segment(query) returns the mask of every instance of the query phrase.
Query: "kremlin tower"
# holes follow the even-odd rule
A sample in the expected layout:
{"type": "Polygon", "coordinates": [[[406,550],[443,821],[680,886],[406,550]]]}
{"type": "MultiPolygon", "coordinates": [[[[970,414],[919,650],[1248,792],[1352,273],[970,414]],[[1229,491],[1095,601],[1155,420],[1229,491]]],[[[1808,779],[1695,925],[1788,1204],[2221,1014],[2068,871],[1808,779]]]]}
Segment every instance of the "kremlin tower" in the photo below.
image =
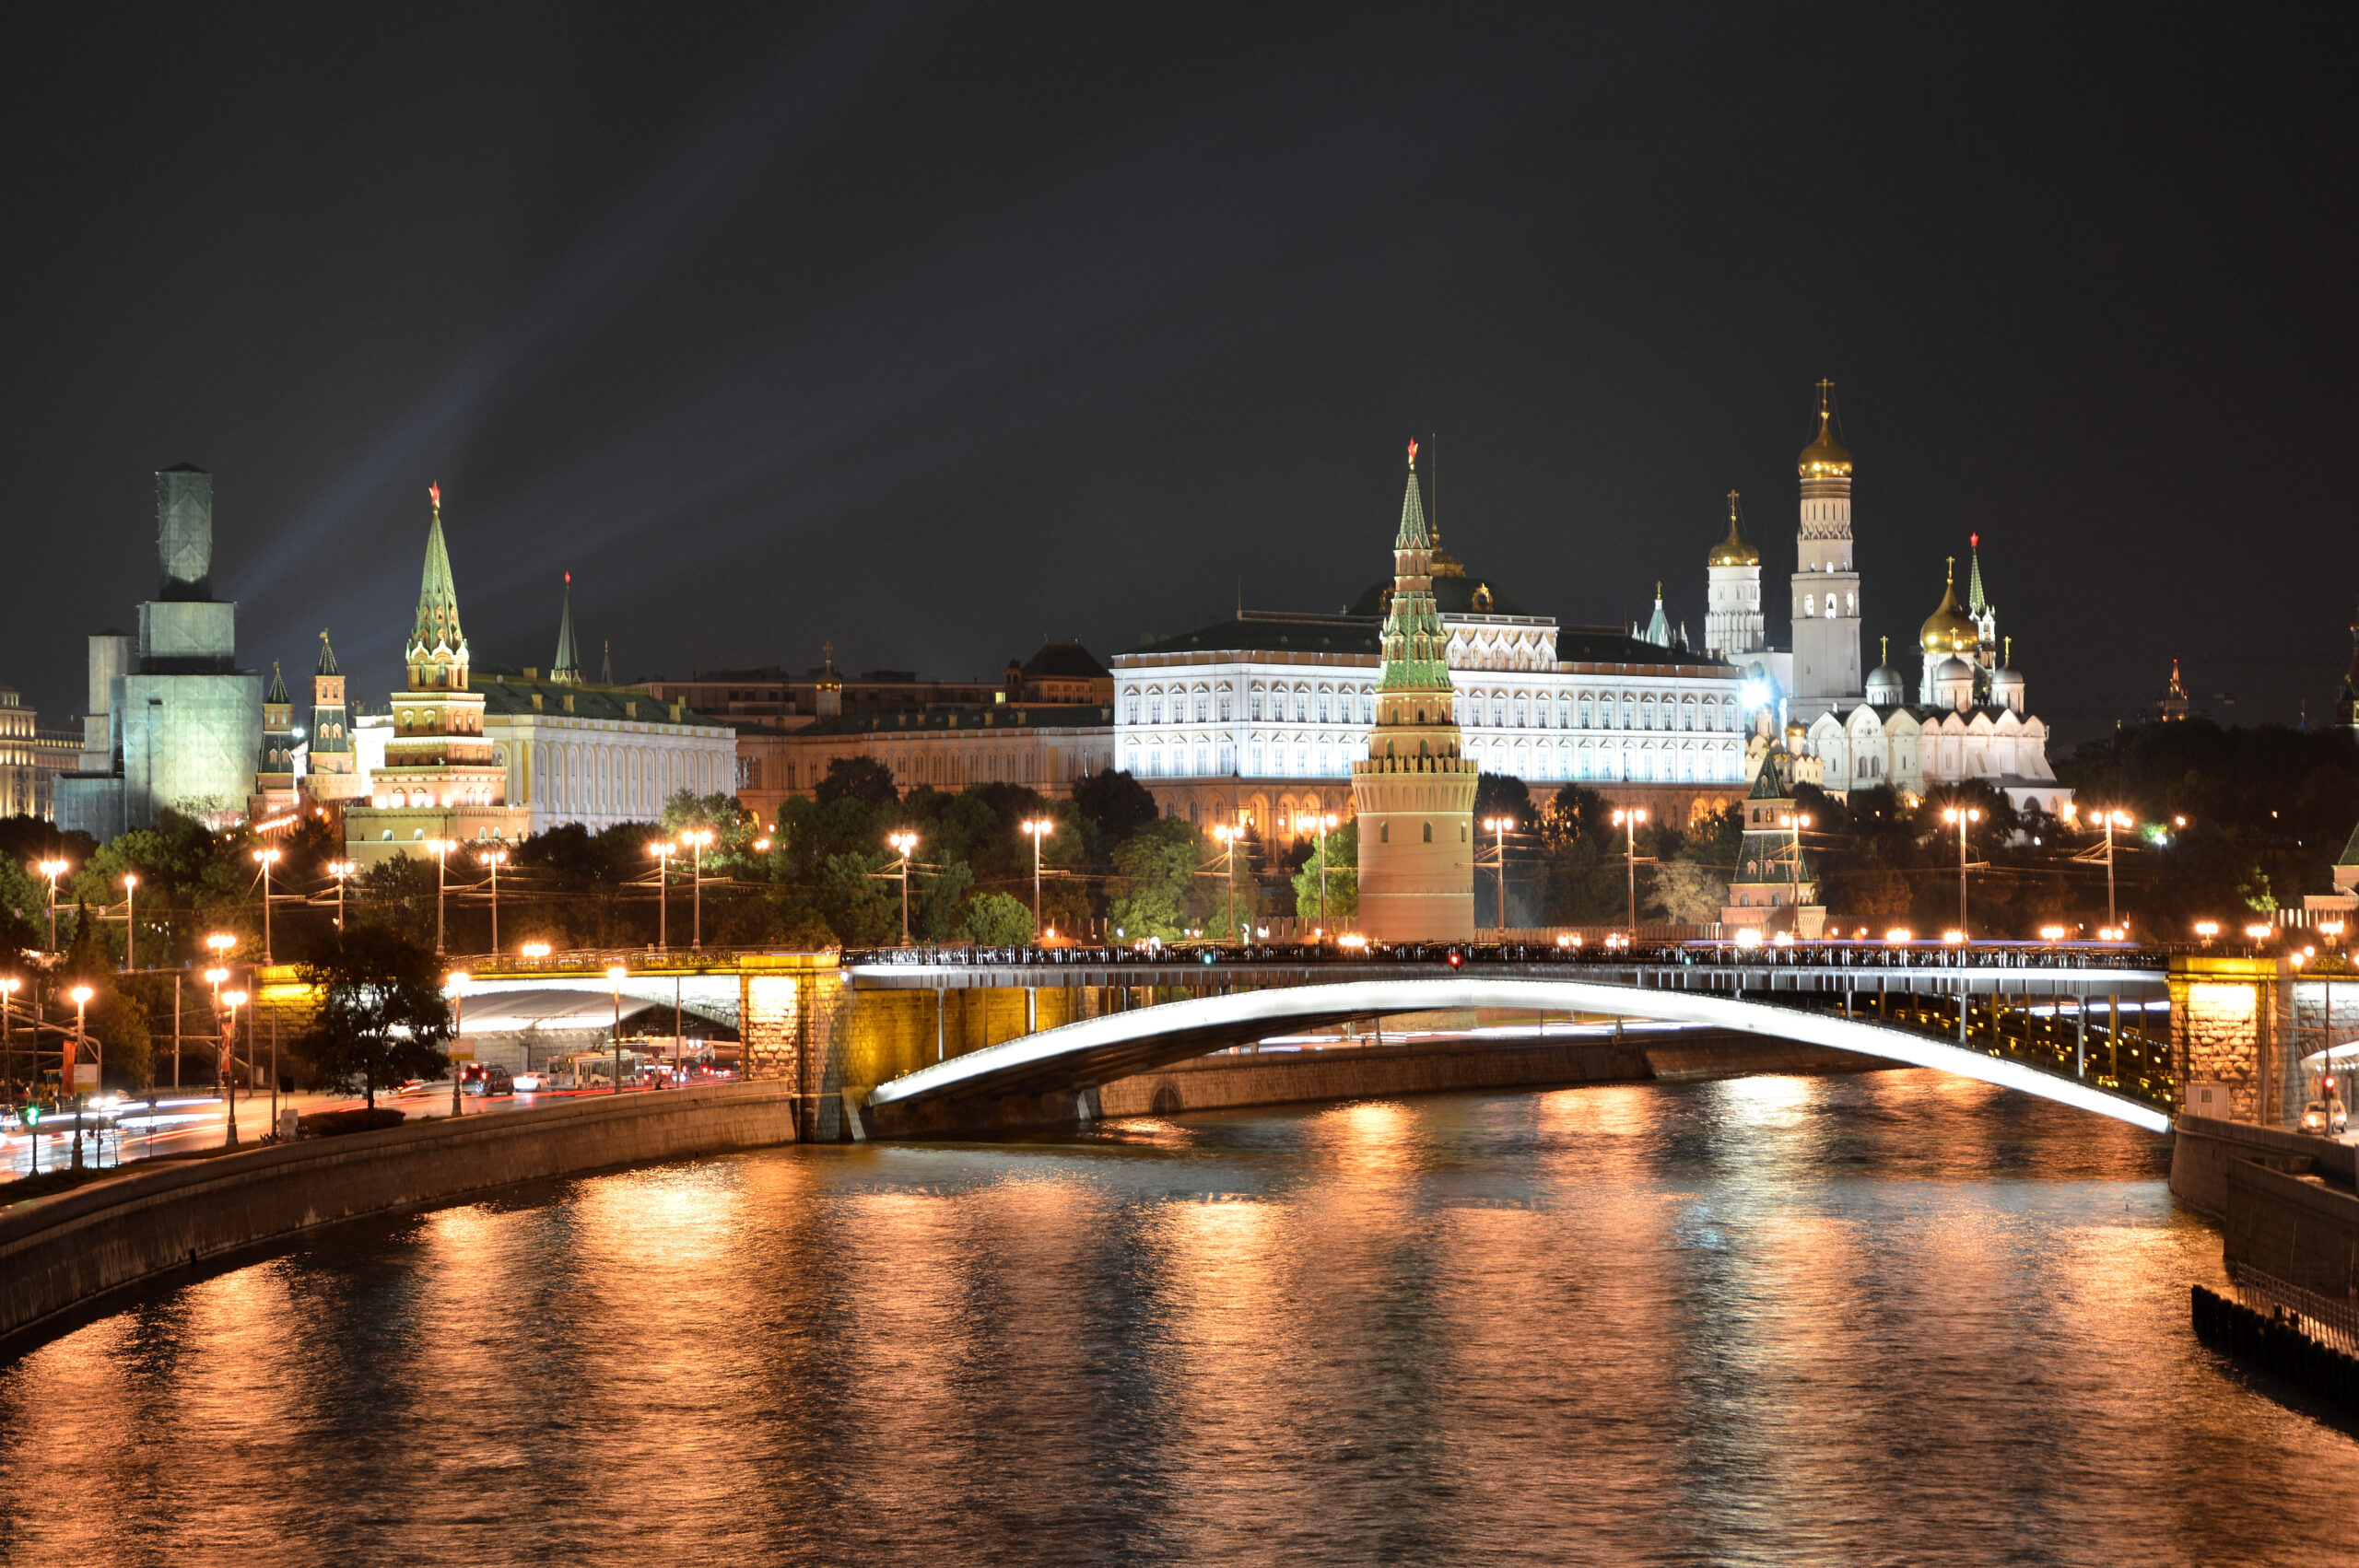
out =
{"type": "Polygon", "coordinates": [[[1385,942],[1467,942],[1474,936],[1472,811],[1477,782],[1477,765],[1462,755],[1446,640],[1432,591],[1433,552],[1414,468],[1416,442],[1409,443],[1409,474],[1395,545],[1395,581],[1381,635],[1382,663],[1367,758],[1353,763],[1353,792],[1358,825],[1359,924],[1367,937],[1385,942]]]}
{"type": "Polygon", "coordinates": [[[1819,434],[1797,458],[1801,494],[1798,568],[1792,577],[1792,712],[1805,722],[1829,711],[1848,712],[1863,701],[1860,615],[1851,528],[1852,455],[1831,434],[1831,380],[1820,381],[1819,434]]]}
{"type": "Polygon", "coordinates": [[[1705,632],[1705,650],[1734,663],[1766,649],[1766,624],[1762,607],[1759,551],[1742,537],[1739,493],[1731,489],[1729,493],[1729,531],[1727,538],[1712,549],[1708,560],[1708,609],[1705,632]]]}

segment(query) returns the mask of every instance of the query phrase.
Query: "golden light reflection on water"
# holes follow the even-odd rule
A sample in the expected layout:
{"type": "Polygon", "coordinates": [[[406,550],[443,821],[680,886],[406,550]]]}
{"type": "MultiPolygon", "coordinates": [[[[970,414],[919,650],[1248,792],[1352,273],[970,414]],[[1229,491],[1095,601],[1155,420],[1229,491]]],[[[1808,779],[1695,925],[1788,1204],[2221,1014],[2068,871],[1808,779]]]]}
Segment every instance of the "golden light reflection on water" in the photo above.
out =
{"type": "Polygon", "coordinates": [[[2341,1473],[2359,1447],[2224,1377],[2185,1335],[2185,1280],[2217,1237],[2170,1212],[2149,1138],[1979,1086],[1902,1071],[1806,1081],[1609,1086],[1174,1119],[1108,1129],[1101,1143],[785,1150],[602,1176],[327,1238],[303,1252],[168,1292],[0,1367],[0,1512],[15,1560],[77,1562],[1031,1562],[2145,1561],[2162,1539],[2186,1562],[2309,1561],[2349,1515],[2333,1492],[2300,1479],[2341,1473]]]}

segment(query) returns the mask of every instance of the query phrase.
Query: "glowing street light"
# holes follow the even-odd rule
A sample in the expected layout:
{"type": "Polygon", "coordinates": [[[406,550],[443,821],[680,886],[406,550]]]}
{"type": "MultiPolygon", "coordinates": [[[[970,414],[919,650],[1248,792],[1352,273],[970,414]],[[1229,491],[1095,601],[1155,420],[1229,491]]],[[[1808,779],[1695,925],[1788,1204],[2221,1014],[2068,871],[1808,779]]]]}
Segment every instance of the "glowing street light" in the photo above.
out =
{"type": "Polygon", "coordinates": [[[509,860],[509,854],[504,848],[491,848],[477,850],[477,860],[488,867],[490,875],[490,951],[496,953],[499,946],[498,930],[498,879],[499,867],[509,860]]]}
{"type": "MultiPolygon", "coordinates": [[[[1034,848],[1035,871],[1033,909],[1036,937],[1037,942],[1041,919],[1041,851],[1043,839],[1054,831],[1055,824],[1051,819],[1035,818],[1021,824],[1020,830],[1031,838],[1034,848]]],[[[1234,930],[1232,890],[1230,928],[1234,930]]]]}
{"type": "Polygon", "coordinates": [[[910,943],[910,928],[909,875],[912,852],[918,842],[918,835],[911,831],[898,831],[888,835],[888,842],[897,853],[898,859],[895,870],[900,883],[902,924],[901,944],[906,947],[910,943]]]}
{"type": "Polygon", "coordinates": [[[1319,895],[1319,917],[1322,931],[1327,914],[1327,873],[1326,834],[1340,824],[1340,817],[1335,813],[1328,813],[1295,817],[1293,825],[1296,832],[1300,833],[1307,827],[1317,833],[1318,857],[1320,866],[1319,895]]]}
{"type": "Polygon", "coordinates": [[[1647,813],[1642,807],[1614,810],[1611,820],[1614,825],[1625,825],[1628,894],[1628,922],[1634,934],[1636,927],[1635,863],[1635,827],[1647,820],[1647,813]]]}
{"type": "Polygon", "coordinates": [[[2104,850],[2107,879],[2108,909],[2107,923],[2111,925],[2118,924],[2116,896],[2114,831],[2117,827],[2125,828],[2134,826],[2134,819],[2128,811],[2107,808],[2097,814],[2105,835],[2104,850]]]}
{"type": "Polygon", "coordinates": [[[2193,928],[2201,942],[2208,945],[2220,930],[2219,925],[2216,921],[2205,920],[2196,922],[2193,928]]]}
{"type": "Polygon", "coordinates": [[[70,863],[63,859],[52,858],[39,861],[37,870],[48,880],[49,949],[54,951],[58,948],[56,884],[58,878],[70,869],[70,863]]]}
{"type": "Polygon", "coordinates": [[[248,1001],[248,994],[241,989],[218,993],[218,1001],[229,1010],[221,1036],[222,1078],[227,1113],[224,1148],[235,1148],[238,1141],[235,1101],[234,1043],[238,1009],[248,1001]]]}
{"type": "Polygon", "coordinates": [[[271,930],[271,893],[270,884],[271,868],[281,859],[281,851],[274,848],[252,850],[252,858],[261,868],[265,950],[264,962],[267,965],[273,962],[271,930]]]}
{"type": "Polygon", "coordinates": [[[1780,825],[1789,828],[1791,836],[1790,895],[1790,902],[1798,910],[1795,916],[1796,923],[1800,920],[1799,908],[1801,898],[1799,875],[1802,860],[1800,846],[1800,831],[1813,824],[1809,813],[1780,813],[1780,825]]]}
{"type": "Polygon", "coordinates": [[[126,897],[125,922],[126,947],[125,972],[135,970],[135,890],[138,879],[135,873],[124,872],[123,878],[126,897]]]}
{"type": "Polygon", "coordinates": [[[659,910],[659,949],[668,951],[668,868],[670,860],[678,852],[678,846],[669,841],[659,841],[649,846],[650,855],[658,860],[659,910]]]}
{"type": "Polygon", "coordinates": [[[330,860],[325,867],[327,873],[334,880],[336,887],[336,927],[339,931],[345,930],[346,920],[345,902],[346,880],[357,872],[357,864],[350,860],[330,860]]]}
{"type": "Polygon", "coordinates": [[[2064,926],[2052,924],[2040,928],[2039,933],[2043,939],[2052,943],[2060,941],[2066,934],[2064,926]]]}
{"type": "Polygon", "coordinates": [[[447,856],[460,847],[454,840],[439,837],[426,841],[426,848],[435,855],[438,863],[437,930],[435,952],[439,954],[445,953],[445,896],[447,882],[447,856]]]}
{"type": "Polygon", "coordinates": [[[537,961],[547,957],[552,951],[551,944],[546,942],[534,941],[522,943],[520,948],[520,955],[525,959],[537,961]]]}
{"type": "Polygon", "coordinates": [[[1967,906],[1967,832],[1970,825],[1980,820],[1982,814],[1978,808],[1951,807],[1944,810],[1943,822],[1955,825],[1958,830],[1959,854],[1958,889],[1959,893],[1959,921],[1962,928],[1968,925],[1967,906]]]}
{"type": "Polygon", "coordinates": [[[2245,926],[2244,930],[2248,939],[2257,943],[2266,942],[2271,934],[2272,927],[2266,923],[2255,923],[2245,926]]]}
{"type": "Polygon", "coordinates": [[[1507,927],[1504,882],[1504,833],[1518,825],[1512,816],[1500,815],[1483,819],[1482,829],[1495,833],[1496,863],[1497,925],[1503,934],[1507,927]]]}

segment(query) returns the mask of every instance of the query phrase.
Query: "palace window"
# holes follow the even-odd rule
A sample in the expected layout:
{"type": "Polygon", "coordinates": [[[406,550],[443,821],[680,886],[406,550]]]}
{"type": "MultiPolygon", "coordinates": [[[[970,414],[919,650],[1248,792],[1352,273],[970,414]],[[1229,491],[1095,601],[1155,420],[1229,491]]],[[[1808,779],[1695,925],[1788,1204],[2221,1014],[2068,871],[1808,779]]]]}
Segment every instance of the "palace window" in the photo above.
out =
{"type": "Polygon", "coordinates": [[[1232,694],[1224,691],[1219,696],[1219,717],[1221,721],[1227,722],[1232,719],[1232,694]]]}
{"type": "Polygon", "coordinates": [[[1432,824],[1428,821],[1423,824],[1423,842],[1427,843],[1433,842],[1432,824]]]}
{"type": "Polygon", "coordinates": [[[1158,724],[1162,722],[1163,715],[1163,700],[1159,694],[1150,697],[1148,708],[1150,723],[1158,724]]]}
{"type": "Polygon", "coordinates": [[[1136,693],[1127,694],[1125,707],[1125,723],[1135,725],[1139,722],[1140,703],[1136,693]]]}
{"type": "Polygon", "coordinates": [[[1329,692],[1322,689],[1317,696],[1317,720],[1322,724],[1332,721],[1332,697],[1329,692]]]}
{"type": "Polygon", "coordinates": [[[1255,687],[1250,695],[1249,716],[1253,722],[1261,722],[1263,719],[1263,694],[1260,687],[1255,687]]]}

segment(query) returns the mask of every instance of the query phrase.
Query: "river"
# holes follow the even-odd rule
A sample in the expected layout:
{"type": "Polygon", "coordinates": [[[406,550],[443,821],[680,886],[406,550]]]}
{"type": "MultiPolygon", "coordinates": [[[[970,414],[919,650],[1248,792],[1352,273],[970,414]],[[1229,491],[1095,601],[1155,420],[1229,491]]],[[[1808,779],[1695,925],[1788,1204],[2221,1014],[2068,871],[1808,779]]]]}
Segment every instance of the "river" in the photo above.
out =
{"type": "Polygon", "coordinates": [[[0,1367],[0,1562],[10,1563],[2294,1563],[2358,1543],[2359,1442],[2242,1379],[2190,1337],[2188,1284],[2220,1281],[2217,1235],[2167,1197],[2165,1140],[1931,1071],[1442,1096],[1109,1124],[1077,1141],[787,1149],[582,1178],[402,1221],[353,1224],[307,1246],[159,1292],[0,1367]]]}

